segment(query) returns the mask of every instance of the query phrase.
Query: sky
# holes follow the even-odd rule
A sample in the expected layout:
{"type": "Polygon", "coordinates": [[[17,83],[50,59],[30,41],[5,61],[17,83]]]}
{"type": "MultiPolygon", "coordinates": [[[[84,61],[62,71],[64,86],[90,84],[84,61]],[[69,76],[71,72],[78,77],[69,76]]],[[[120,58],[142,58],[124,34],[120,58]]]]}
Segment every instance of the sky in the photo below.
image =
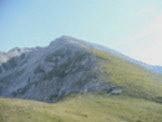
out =
{"type": "Polygon", "coordinates": [[[68,35],[95,43],[101,44],[108,47],[118,51],[122,53],[131,57],[149,64],[158,65],[162,65],[162,54],[161,56],[162,48],[162,0],[0,0],[0,51],[7,51],[14,47],[25,47],[46,46],[52,41],[57,38],[63,35],[68,35]]]}

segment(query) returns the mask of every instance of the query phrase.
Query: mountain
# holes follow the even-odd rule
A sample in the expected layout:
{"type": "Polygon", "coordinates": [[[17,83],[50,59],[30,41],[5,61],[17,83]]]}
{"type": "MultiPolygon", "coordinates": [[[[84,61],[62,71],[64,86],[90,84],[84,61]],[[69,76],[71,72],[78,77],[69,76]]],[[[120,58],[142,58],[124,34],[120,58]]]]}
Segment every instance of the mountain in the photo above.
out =
{"type": "Polygon", "coordinates": [[[162,74],[162,66],[153,66],[152,70],[157,73],[162,74]]]}
{"type": "MultiPolygon", "coordinates": [[[[136,85],[144,85],[142,84],[136,84],[140,81],[147,82],[144,80],[148,79],[147,83],[149,83],[148,87],[154,87],[150,85],[151,84],[159,84],[159,81],[154,81],[153,76],[150,72],[145,69],[141,67],[140,63],[135,63],[135,60],[129,58],[119,53],[107,48],[97,45],[86,42],[81,40],[66,36],[62,36],[54,41],[48,46],[44,48],[31,48],[33,49],[25,48],[26,49],[15,48],[1,55],[1,59],[0,72],[1,70],[0,79],[0,95],[6,97],[22,98],[27,99],[32,99],[42,101],[53,102],[57,101],[66,96],[72,93],[98,92],[105,92],[111,94],[122,94],[123,89],[129,93],[134,95],[138,94],[135,87],[130,89],[130,88],[125,89],[126,86],[132,82],[136,85]],[[148,74],[148,78],[144,79],[140,77],[142,74],[145,78],[148,74]],[[122,80],[122,84],[117,83],[122,80]],[[128,92],[130,90],[134,93],[128,92]],[[138,81],[133,80],[138,79],[138,81]]],[[[142,93],[147,94],[142,97],[147,97],[150,99],[155,99],[153,93],[156,93],[157,89],[151,93],[147,93],[151,89],[138,88],[142,93]]]]}
{"type": "Polygon", "coordinates": [[[95,56],[90,48],[93,48],[89,44],[79,40],[69,37],[64,36],[51,43],[48,47],[36,49],[20,49],[16,48],[12,50],[5,54],[5,62],[1,63],[0,86],[0,95],[7,97],[15,97],[29,99],[33,99],[42,101],[53,102],[58,100],[69,94],[73,93],[94,92],[103,92],[113,93],[122,91],[118,87],[106,82],[104,78],[101,74],[101,70],[98,64],[101,60],[95,56]]]}
{"type": "MultiPolygon", "coordinates": [[[[149,68],[154,66],[145,64],[130,58],[111,49],[68,36],[63,36],[51,42],[48,47],[26,48],[22,49],[20,48],[16,48],[4,53],[5,52],[0,52],[0,96],[4,98],[0,100],[0,111],[5,111],[5,113],[0,113],[0,120],[6,121],[6,116],[9,116],[8,121],[13,120],[18,121],[45,121],[47,120],[52,121],[96,121],[100,122],[105,121],[115,121],[113,122],[126,121],[136,122],[145,121],[161,121],[162,119],[162,75],[149,68]],[[33,102],[33,100],[45,102],[47,103],[33,102]],[[19,100],[16,98],[26,99],[28,101],[19,100]],[[14,107],[16,107],[18,111],[13,111],[14,107]],[[48,104],[49,103],[57,102],[52,105],[48,104]],[[23,116],[17,116],[21,114],[23,116]],[[41,116],[40,120],[38,118],[41,116]]],[[[158,72],[162,72],[158,68],[158,72]]]]}

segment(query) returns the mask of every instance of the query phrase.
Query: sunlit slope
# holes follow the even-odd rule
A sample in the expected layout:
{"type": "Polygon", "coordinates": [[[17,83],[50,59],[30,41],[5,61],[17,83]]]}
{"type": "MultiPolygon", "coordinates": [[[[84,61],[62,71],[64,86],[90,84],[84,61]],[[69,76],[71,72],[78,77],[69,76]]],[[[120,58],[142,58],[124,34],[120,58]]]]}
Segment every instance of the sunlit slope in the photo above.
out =
{"type": "Polygon", "coordinates": [[[3,122],[78,122],[110,122],[127,122],[125,121],[132,122],[161,122],[162,120],[162,105],[158,103],[151,102],[143,99],[138,99],[121,96],[117,96],[87,95],[80,95],[76,96],[70,97],[69,98],[55,104],[49,104],[37,102],[27,101],[22,100],[0,99],[0,121],[3,122]]]}
{"type": "Polygon", "coordinates": [[[99,50],[93,49],[93,53],[98,57],[102,60],[100,61],[98,65],[100,65],[103,76],[105,79],[112,79],[107,81],[109,82],[109,81],[115,85],[121,87],[123,96],[124,95],[127,95],[131,97],[137,97],[155,101],[157,102],[161,102],[162,104],[162,76],[152,73],[151,72],[136,64],[131,63],[127,60],[121,57],[116,55],[116,56],[111,53],[106,52],[99,50]]]}

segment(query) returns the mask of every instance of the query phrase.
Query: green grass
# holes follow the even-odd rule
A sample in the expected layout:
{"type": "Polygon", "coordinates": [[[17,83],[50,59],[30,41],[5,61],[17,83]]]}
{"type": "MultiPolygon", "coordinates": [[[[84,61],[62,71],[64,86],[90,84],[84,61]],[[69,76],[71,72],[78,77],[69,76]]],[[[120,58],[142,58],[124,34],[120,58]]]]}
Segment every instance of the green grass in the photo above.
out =
{"type": "Polygon", "coordinates": [[[82,95],[72,96],[65,99],[55,104],[50,104],[38,102],[29,101],[13,99],[0,99],[0,122],[161,122],[162,120],[162,106],[161,104],[141,99],[132,98],[124,96],[118,96],[96,95],[92,95],[88,94],[90,95],[82,95]]]}
{"type": "Polygon", "coordinates": [[[93,53],[102,60],[99,64],[101,66],[101,70],[103,73],[104,78],[109,82],[111,81],[111,83],[120,87],[123,89],[123,94],[126,95],[133,97],[145,98],[145,99],[154,101],[162,103],[162,82],[160,82],[160,79],[162,79],[162,76],[154,74],[135,64],[133,64],[121,58],[105,52],[97,50],[93,50],[93,53]]]}

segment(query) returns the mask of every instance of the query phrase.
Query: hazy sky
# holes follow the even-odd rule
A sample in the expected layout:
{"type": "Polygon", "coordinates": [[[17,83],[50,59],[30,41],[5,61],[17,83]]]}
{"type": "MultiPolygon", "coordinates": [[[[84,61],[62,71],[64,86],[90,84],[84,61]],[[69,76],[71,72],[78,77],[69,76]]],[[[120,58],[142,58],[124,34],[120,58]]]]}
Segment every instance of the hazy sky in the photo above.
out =
{"type": "Polygon", "coordinates": [[[14,47],[23,47],[44,46],[48,45],[51,41],[58,37],[62,35],[67,35],[72,36],[96,43],[102,44],[114,49],[134,58],[138,59],[151,64],[157,64],[162,65],[162,0],[0,0],[0,51],[6,51],[14,47]]]}

